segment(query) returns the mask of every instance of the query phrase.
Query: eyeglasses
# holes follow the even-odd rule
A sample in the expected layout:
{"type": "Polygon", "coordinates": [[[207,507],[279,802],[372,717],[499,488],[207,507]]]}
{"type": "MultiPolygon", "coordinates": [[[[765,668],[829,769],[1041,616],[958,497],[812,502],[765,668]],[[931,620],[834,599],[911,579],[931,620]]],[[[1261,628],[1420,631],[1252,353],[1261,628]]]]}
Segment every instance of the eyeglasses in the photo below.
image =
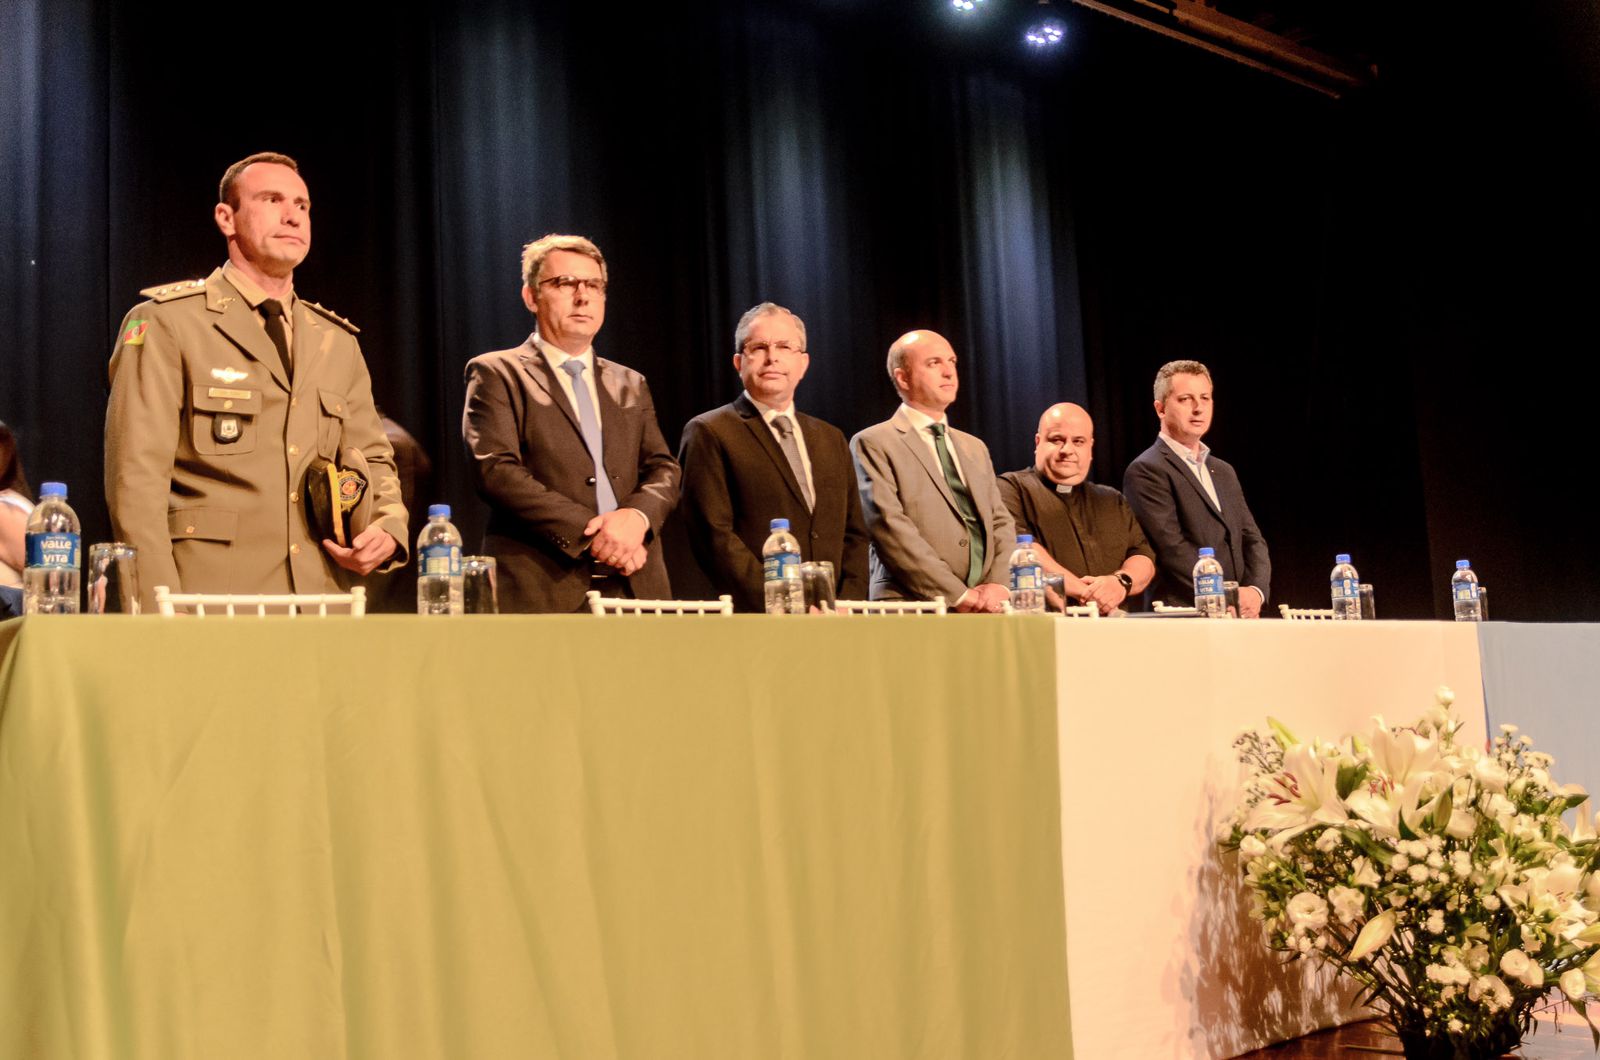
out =
{"type": "Polygon", "coordinates": [[[576,277],[568,275],[562,275],[537,281],[538,286],[552,285],[571,297],[576,296],[581,289],[585,294],[604,297],[608,285],[606,279],[576,277]]]}
{"type": "Polygon", "coordinates": [[[747,344],[744,348],[744,353],[752,355],[767,355],[770,351],[772,355],[782,356],[792,354],[802,354],[806,352],[803,347],[797,347],[785,342],[771,343],[759,342],[747,344]]]}

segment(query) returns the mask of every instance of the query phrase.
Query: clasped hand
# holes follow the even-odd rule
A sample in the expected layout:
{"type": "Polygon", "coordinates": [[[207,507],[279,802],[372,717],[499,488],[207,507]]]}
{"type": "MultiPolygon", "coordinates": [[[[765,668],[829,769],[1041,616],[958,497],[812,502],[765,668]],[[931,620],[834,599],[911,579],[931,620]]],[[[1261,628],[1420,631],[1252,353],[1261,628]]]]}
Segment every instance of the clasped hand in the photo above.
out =
{"type": "Polygon", "coordinates": [[[620,508],[594,516],[584,528],[584,536],[590,537],[589,550],[595,560],[615,569],[624,576],[632,575],[644,566],[648,555],[644,540],[649,526],[641,512],[627,508],[620,508]]]}

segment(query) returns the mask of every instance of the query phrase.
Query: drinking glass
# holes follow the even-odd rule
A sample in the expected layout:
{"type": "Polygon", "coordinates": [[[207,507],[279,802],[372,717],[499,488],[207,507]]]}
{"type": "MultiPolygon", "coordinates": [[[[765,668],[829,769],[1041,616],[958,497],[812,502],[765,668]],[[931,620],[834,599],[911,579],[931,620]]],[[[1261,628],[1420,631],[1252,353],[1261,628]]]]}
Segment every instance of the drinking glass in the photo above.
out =
{"type": "Polygon", "coordinates": [[[495,558],[486,556],[463,556],[461,560],[463,603],[463,614],[497,614],[497,566],[495,558]]]}
{"type": "Polygon", "coordinates": [[[805,604],[807,613],[819,612],[823,614],[833,614],[836,610],[835,585],[835,575],[832,563],[828,561],[808,561],[801,564],[801,574],[803,583],[805,604]]]}
{"type": "Polygon", "coordinates": [[[137,552],[132,545],[121,542],[91,544],[88,553],[88,574],[86,592],[89,614],[140,614],[140,592],[137,571],[137,552]]]}
{"type": "Polygon", "coordinates": [[[1375,605],[1374,588],[1371,583],[1359,583],[1360,618],[1364,620],[1371,620],[1375,618],[1375,605]]]}
{"type": "Polygon", "coordinates": [[[1240,618],[1239,603],[1240,582],[1235,581],[1224,581],[1223,586],[1226,604],[1226,616],[1232,618],[1240,618]]]}

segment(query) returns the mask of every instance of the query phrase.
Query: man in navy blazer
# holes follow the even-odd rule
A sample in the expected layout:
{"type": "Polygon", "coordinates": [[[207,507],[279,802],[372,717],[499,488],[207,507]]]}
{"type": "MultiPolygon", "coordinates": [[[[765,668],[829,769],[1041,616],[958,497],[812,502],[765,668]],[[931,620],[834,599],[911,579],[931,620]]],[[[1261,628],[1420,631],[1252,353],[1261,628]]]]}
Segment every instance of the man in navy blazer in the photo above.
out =
{"type": "Polygon", "coordinates": [[[1211,546],[1223,567],[1225,578],[1240,583],[1239,617],[1258,617],[1270,590],[1270,562],[1267,545],[1244,498],[1237,474],[1229,464],[1212,456],[1201,440],[1211,425],[1213,410],[1213,384],[1208,368],[1198,361],[1183,360],[1165,363],[1156,375],[1153,405],[1162,423],[1157,441],[1130,464],[1125,474],[1123,492],[1157,554],[1157,575],[1150,587],[1150,598],[1187,606],[1193,602],[1192,572],[1200,547],[1211,546]]]}
{"type": "Polygon", "coordinates": [[[795,409],[795,392],[809,365],[804,322],[790,310],[767,301],[748,310],[735,327],[733,363],[745,387],[735,401],[695,417],[684,427],[679,454],[685,480],[681,510],[687,520],[693,553],[719,593],[731,594],[739,611],[761,612],[765,605],[762,549],[774,518],[787,518],[806,561],[829,561],[834,567],[836,596],[841,599],[863,599],[867,593],[868,541],[850,455],[843,434],[830,424],[795,409]]]}
{"type": "Polygon", "coordinates": [[[591,587],[610,597],[669,598],[671,591],[659,544],[659,530],[677,502],[680,470],[660,431],[648,385],[640,373],[595,355],[592,342],[604,321],[608,281],[605,260],[593,242],[579,236],[547,235],[523,248],[524,302],[537,319],[537,330],[520,346],[475,357],[467,366],[463,432],[475,485],[491,509],[482,549],[498,561],[500,609],[515,612],[570,612],[582,609],[591,587]]]}

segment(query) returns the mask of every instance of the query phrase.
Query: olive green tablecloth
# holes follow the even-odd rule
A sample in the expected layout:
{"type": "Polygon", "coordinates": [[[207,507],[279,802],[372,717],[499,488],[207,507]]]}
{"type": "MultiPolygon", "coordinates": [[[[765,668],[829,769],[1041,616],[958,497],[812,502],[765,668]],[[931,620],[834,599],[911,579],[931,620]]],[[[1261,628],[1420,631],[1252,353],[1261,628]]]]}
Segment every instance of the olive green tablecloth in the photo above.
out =
{"type": "Polygon", "coordinates": [[[980,620],[558,617],[174,620],[76,617],[12,620],[0,632],[0,1058],[271,1058],[729,1058],[1070,1057],[1052,629],[1048,619],[980,620]]]}

